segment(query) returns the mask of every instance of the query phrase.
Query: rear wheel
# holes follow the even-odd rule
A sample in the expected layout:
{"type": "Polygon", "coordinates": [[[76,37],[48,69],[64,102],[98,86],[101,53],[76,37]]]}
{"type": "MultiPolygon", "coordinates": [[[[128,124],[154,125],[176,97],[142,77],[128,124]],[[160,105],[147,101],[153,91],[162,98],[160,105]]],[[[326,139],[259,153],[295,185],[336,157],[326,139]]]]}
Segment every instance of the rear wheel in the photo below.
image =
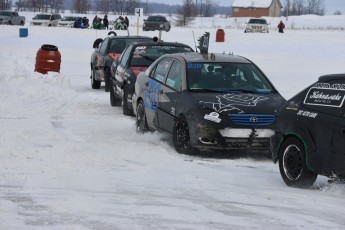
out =
{"type": "Polygon", "coordinates": [[[142,134],[143,134],[149,131],[149,129],[147,123],[146,115],[145,110],[144,103],[141,99],[141,102],[140,100],[137,107],[136,124],[136,129],[137,133],[142,134]]]}
{"type": "Polygon", "coordinates": [[[92,89],[100,89],[101,83],[101,81],[97,81],[95,78],[95,71],[92,67],[91,72],[91,83],[92,89]]]}
{"type": "Polygon", "coordinates": [[[198,152],[198,150],[190,145],[190,139],[188,122],[184,116],[180,116],[175,122],[174,128],[173,131],[173,140],[174,146],[177,152],[179,153],[186,154],[190,154],[190,155],[194,154],[198,152]]]}
{"type": "Polygon", "coordinates": [[[306,155],[305,148],[302,142],[298,139],[294,137],[290,137],[285,140],[282,145],[279,152],[279,165],[280,173],[284,181],[288,186],[295,187],[308,187],[312,185],[315,181],[317,177],[317,174],[311,171],[307,168],[306,161],[306,155]]]}

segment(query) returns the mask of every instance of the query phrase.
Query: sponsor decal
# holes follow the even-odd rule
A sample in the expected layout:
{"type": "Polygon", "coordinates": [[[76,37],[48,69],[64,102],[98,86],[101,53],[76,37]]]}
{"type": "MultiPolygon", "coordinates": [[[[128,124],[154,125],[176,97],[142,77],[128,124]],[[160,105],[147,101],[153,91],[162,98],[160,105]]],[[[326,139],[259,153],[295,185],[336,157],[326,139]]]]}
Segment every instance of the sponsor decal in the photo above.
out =
{"type": "Polygon", "coordinates": [[[323,106],[336,107],[341,107],[343,104],[345,97],[345,85],[343,84],[335,84],[331,85],[327,83],[319,83],[314,86],[310,88],[304,100],[304,104],[311,105],[323,106]]]}
{"type": "Polygon", "coordinates": [[[300,110],[297,112],[297,116],[309,117],[310,118],[316,118],[318,114],[319,113],[312,112],[301,110],[300,110]]]}
{"type": "Polygon", "coordinates": [[[205,114],[204,119],[212,121],[218,123],[220,123],[221,119],[219,118],[219,114],[216,112],[212,112],[209,114],[205,114]]]}

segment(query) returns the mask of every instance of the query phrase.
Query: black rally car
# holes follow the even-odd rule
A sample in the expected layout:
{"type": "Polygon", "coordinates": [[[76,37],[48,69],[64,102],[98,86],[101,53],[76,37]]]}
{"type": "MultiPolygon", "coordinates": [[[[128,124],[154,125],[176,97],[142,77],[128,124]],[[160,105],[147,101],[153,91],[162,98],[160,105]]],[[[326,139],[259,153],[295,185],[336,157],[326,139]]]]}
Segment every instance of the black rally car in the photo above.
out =
{"type": "Polygon", "coordinates": [[[330,75],[321,76],[318,81],[299,93],[287,102],[280,113],[276,133],[271,139],[271,150],[274,163],[279,162],[279,167],[282,178],[287,185],[295,187],[304,187],[311,186],[315,181],[318,174],[330,177],[345,177],[345,108],[344,104],[345,94],[345,74],[330,75]]]}
{"type": "Polygon", "coordinates": [[[185,53],[179,54],[164,55],[152,64],[146,71],[139,74],[135,86],[135,91],[132,102],[136,113],[137,131],[141,133],[153,129],[166,131],[173,134],[173,141],[177,152],[192,154],[199,149],[245,149],[249,148],[269,151],[269,141],[276,123],[276,115],[279,106],[286,101],[277,91],[260,69],[248,59],[236,55],[218,54],[185,53]]]}
{"type": "Polygon", "coordinates": [[[174,42],[167,42],[159,41],[155,42],[135,42],[128,46],[118,60],[114,62],[111,67],[110,98],[110,104],[113,106],[120,106],[122,102],[123,115],[133,115],[132,104],[132,96],[134,92],[134,87],[138,73],[141,71],[145,71],[153,62],[161,56],[168,53],[194,52],[192,48],[186,44],[174,42]]]}
{"type": "Polygon", "coordinates": [[[91,70],[91,87],[94,89],[99,89],[101,86],[101,82],[105,82],[105,91],[109,92],[110,84],[109,85],[110,77],[110,71],[111,65],[121,54],[126,47],[130,44],[136,41],[152,41],[152,38],[144,36],[117,36],[115,32],[112,31],[107,34],[111,36],[109,36],[104,39],[99,38],[94,41],[93,45],[94,51],[91,56],[90,64],[91,70]],[[115,36],[111,35],[114,34],[115,36]]]}

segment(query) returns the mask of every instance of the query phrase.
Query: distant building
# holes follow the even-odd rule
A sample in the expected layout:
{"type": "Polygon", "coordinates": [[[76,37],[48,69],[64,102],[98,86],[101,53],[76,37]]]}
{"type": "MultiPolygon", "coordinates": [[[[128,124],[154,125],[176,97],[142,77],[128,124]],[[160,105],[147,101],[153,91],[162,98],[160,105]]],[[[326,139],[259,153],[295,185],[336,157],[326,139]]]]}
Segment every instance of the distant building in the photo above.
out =
{"type": "Polygon", "coordinates": [[[273,17],[280,17],[281,15],[281,11],[282,5],[280,1],[281,0],[234,0],[234,1],[232,5],[232,17],[260,17],[264,16],[273,17]]]}

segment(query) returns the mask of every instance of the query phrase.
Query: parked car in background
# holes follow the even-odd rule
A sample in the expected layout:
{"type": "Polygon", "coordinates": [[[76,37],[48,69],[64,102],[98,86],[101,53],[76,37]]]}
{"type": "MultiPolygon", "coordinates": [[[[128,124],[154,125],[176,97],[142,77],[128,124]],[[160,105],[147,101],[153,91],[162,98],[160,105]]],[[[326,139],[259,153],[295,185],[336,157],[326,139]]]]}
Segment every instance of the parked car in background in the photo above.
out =
{"type": "Polygon", "coordinates": [[[65,16],[59,21],[57,26],[62,27],[67,27],[71,28],[75,26],[74,25],[75,21],[81,18],[82,17],[74,16],[65,16]]]}
{"type": "Polygon", "coordinates": [[[299,187],[307,187],[312,185],[315,181],[318,174],[333,178],[345,178],[345,106],[344,102],[345,98],[345,74],[337,74],[333,75],[326,75],[319,78],[317,82],[308,87],[286,102],[279,116],[276,133],[271,139],[271,151],[274,163],[279,162],[280,173],[284,181],[288,186],[299,187]]]}
{"type": "Polygon", "coordinates": [[[51,26],[55,27],[57,26],[59,21],[62,19],[60,14],[54,13],[55,14],[47,13],[40,13],[36,15],[35,16],[30,23],[30,25],[37,26],[46,26],[50,27],[51,26]]]}
{"type": "Polygon", "coordinates": [[[151,31],[158,30],[163,30],[167,32],[170,31],[171,27],[171,25],[170,21],[167,20],[166,17],[158,15],[154,15],[156,16],[150,16],[146,19],[144,19],[143,27],[143,31],[148,31],[153,30],[151,31]]]}
{"type": "Polygon", "coordinates": [[[199,150],[222,149],[238,149],[269,150],[270,137],[274,134],[274,129],[276,125],[276,117],[278,109],[285,101],[261,70],[249,60],[243,57],[224,54],[216,54],[186,53],[184,54],[176,54],[164,55],[152,64],[146,71],[139,74],[135,86],[135,94],[132,99],[135,110],[137,131],[143,133],[152,130],[162,130],[172,134],[175,148],[178,153],[189,154],[195,153],[199,150]]]}
{"type": "MultiPolygon", "coordinates": [[[[91,68],[91,87],[94,89],[99,89],[101,86],[101,82],[105,82],[105,91],[108,92],[110,85],[109,83],[110,79],[110,69],[113,62],[115,60],[119,57],[125,48],[130,44],[136,41],[152,41],[152,37],[140,36],[109,36],[104,39],[99,38],[94,41],[93,46],[94,50],[91,56],[90,66],[91,68]]],[[[117,35],[114,31],[108,33],[108,35],[114,34],[117,35]]]]}
{"type": "Polygon", "coordinates": [[[164,54],[171,53],[194,52],[194,50],[189,46],[185,44],[173,42],[165,42],[160,41],[156,42],[139,42],[129,45],[118,60],[112,64],[111,75],[110,102],[112,106],[120,106],[122,101],[123,113],[125,115],[133,115],[132,97],[134,93],[134,88],[137,76],[139,72],[144,71],[157,59],[164,54]]]}
{"type": "Polygon", "coordinates": [[[269,25],[265,19],[257,18],[250,18],[248,22],[244,32],[247,33],[256,32],[265,33],[269,33],[268,25],[269,25]]]}
{"type": "Polygon", "coordinates": [[[23,26],[25,23],[25,17],[23,16],[19,16],[18,12],[14,11],[6,10],[0,10],[0,24],[11,25],[19,25],[23,26]]]}

